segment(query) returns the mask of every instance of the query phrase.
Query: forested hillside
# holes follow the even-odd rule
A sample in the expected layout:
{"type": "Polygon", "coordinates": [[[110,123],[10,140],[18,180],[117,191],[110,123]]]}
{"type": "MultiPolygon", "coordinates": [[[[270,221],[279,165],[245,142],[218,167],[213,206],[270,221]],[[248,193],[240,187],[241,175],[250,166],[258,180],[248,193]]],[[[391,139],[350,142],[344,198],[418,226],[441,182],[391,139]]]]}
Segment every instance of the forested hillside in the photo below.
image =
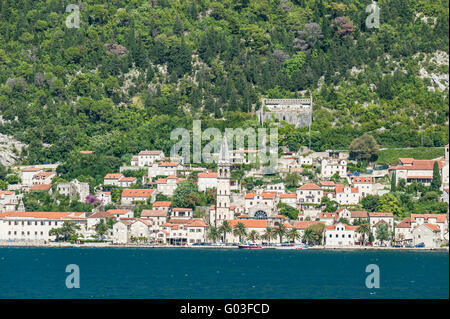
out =
{"type": "MultiPolygon", "coordinates": [[[[449,22],[448,1],[410,0],[387,0],[377,2],[381,8],[379,28],[367,29],[365,8],[371,1],[288,0],[116,0],[106,1],[86,0],[80,3],[80,28],[66,28],[66,7],[72,1],[52,0],[1,0],[0,5],[0,114],[3,118],[0,133],[11,135],[28,145],[22,155],[25,163],[33,164],[66,160],[74,165],[79,159],[78,150],[95,150],[96,156],[91,164],[106,163],[108,167],[115,168],[141,149],[171,149],[170,132],[174,127],[192,127],[192,119],[202,119],[203,127],[258,127],[254,111],[258,109],[261,97],[289,98],[312,94],[315,101],[312,130],[312,148],[320,151],[328,148],[347,149],[352,140],[366,132],[374,136],[382,147],[442,146],[448,143],[448,74],[449,22]]],[[[307,130],[286,126],[280,130],[280,143],[294,150],[308,143],[307,130]]]]}

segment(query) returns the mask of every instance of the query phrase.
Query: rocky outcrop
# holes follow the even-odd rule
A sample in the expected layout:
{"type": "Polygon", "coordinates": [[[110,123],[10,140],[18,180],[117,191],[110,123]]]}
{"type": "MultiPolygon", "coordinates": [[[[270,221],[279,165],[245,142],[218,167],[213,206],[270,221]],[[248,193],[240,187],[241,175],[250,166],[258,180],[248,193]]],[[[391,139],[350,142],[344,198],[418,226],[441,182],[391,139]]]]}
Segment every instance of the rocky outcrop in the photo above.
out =
{"type": "Polygon", "coordinates": [[[22,150],[26,145],[16,140],[12,136],[1,134],[0,132],[0,163],[5,166],[15,165],[14,164],[21,160],[19,154],[21,154],[22,150]]]}

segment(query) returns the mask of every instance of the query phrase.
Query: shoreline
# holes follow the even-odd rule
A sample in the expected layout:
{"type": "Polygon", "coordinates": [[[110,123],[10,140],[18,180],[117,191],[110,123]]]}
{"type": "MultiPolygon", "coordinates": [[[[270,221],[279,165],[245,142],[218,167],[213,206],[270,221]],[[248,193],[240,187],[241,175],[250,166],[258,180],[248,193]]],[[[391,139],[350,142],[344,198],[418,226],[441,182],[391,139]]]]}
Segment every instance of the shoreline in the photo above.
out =
{"type": "MultiPolygon", "coordinates": [[[[40,244],[9,243],[7,244],[1,242],[0,248],[9,247],[15,247],[24,248],[28,247],[51,248],[124,248],[151,248],[155,249],[162,248],[170,248],[177,249],[175,248],[188,249],[239,249],[238,246],[193,246],[149,245],[112,244],[95,243],[85,244],[54,243],[40,244]]],[[[423,248],[409,247],[373,247],[369,246],[365,247],[351,246],[334,247],[315,246],[305,249],[308,250],[380,250],[399,250],[403,251],[407,250],[420,251],[449,251],[449,247],[423,248]]],[[[262,249],[276,250],[275,247],[263,247],[262,249]]]]}

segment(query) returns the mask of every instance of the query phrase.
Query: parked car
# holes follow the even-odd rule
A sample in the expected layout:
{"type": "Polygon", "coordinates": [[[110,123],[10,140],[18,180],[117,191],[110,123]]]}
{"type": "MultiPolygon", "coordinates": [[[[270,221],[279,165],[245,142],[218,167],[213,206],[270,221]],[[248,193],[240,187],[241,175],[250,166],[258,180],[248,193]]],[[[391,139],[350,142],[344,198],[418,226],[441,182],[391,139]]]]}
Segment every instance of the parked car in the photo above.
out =
{"type": "Polygon", "coordinates": [[[421,248],[425,247],[425,245],[422,241],[422,243],[416,244],[415,247],[417,248],[421,248]]]}

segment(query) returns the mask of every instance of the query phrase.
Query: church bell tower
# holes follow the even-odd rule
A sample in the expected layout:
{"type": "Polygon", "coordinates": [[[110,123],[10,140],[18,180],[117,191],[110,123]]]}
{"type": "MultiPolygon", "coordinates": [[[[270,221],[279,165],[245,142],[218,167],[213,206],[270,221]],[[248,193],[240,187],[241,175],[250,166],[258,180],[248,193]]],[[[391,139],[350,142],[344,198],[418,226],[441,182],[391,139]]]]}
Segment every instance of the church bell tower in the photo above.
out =
{"type": "Polygon", "coordinates": [[[234,219],[234,213],[230,209],[230,180],[231,176],[230,167],[230,159],[227,140],[225,135],[222,142],[218,160],[217,190],[216,209],[215,223],[217,227],[222,224],[223,220],[228,219],[234,219]]]}

